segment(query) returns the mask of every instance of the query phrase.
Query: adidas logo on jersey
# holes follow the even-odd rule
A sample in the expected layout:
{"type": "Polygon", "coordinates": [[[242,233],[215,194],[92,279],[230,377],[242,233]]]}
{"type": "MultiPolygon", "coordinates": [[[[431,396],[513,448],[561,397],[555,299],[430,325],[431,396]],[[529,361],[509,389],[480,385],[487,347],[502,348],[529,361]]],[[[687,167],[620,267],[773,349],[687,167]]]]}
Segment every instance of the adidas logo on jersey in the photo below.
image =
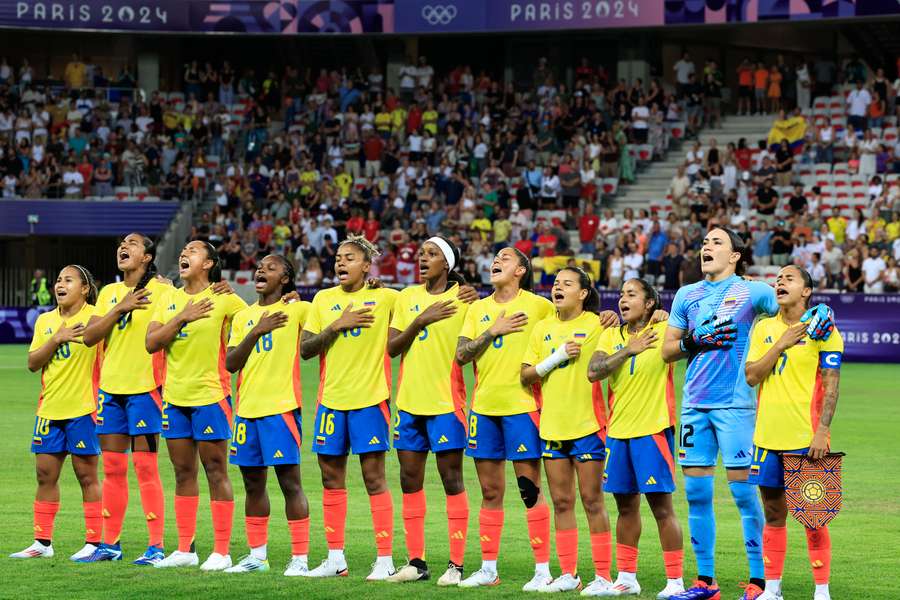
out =
{"type": "Polygon", "coordinates": [[[453,532],[449,537],[452,539],[460,540],[464,539],[464,533],[460,530],[453,532]]]}
{"type": "Polygon", "coordinates": [[[420,310],[419,305],[417,304],[410,308],[410,311],[415,312],[419,312],[420,310]]]}
{"type": "Polygon", "coordinates": [[[592,454],[586,453],[588,454],[585,454],[579,455],[578,459],[582,461],[592,460],[592,454]]]}
{"type": "Polygon", "coordinates": [[[46,335],[50,335],[53,333],[52,328],[48,327],[44,333],[46,335]]]}
{"type": "Polygon", "coordinates": [[[338,311],[342,310],[340,304],[334,304],[336,305],[332,306],[330,310],[333,311],[338,311]]]}
{"type": "Polygon", "coordinates": [[[749,456],[748,455],[745,451],[741,450],[739,452],[735,454],[734,458],[738,459],[739,458],[746,458],[749,456]]]}
{"type": "Polygon", "coordinates": [[[552,336],[549,334],[547,334],[543,339],[543,341],[550,341],[552,340],[552,336]]]}
{"type": "Polygon", "coordinates": [[[517,449],[517,453],[521,453],[526,452],[528,451],[526,446],[524,444],[520,444],[517,449]]]}
{"type": "Polygon", "coordinates": [[[480,322],[488,322],[490,321],[490,317],[487,315],[483,315],[483,316],[480,320],[480,322]]]}
{"type": "Polygon", "coordinates": [[[619,344],[615,345],[615,350],[618,351],[623,349],[624,347],[624,345],[622,344],[619,344]]]}
{"type": "Polygon", "coordinates": [[[445,435],[441,435],[441,437],[439,438],[437,443],[440,444],[448,443],[448,440],[445,435]]]}
{"type": "Polygon", "coordinates": [[[170,304],[167,310],[170,311],[174,311],[176,310],[176,306],[173,302],[173,304],[170,304]]]}
{"type": "Polygon", "coordinates": [[[276,451],[273,456],[273,458],[284,458],[284,457],[283,453],[279,450],[276,450],[276,451]]]}
{"type": "Polygon", "coordinates": [[[380,440],[379,439],[377,436],[373,436],[368,443],[368,445],[375,445],[380,444],[380,440]]]}
{"type": "Polygon", "coordinates": [[[136,425],[137,428],[143,428],[147,427],[146,422],[142,419],[138,421],[138,422],[136,425]]]}
{"type": "Polygon", "coordinates": [[[645,483],[645,485],[655,485],[658,483],[657,482],[653,476],[650,476],[645,483]]]}
{"type": "Polygon", "coordinates": [[[246,326],[248,327],[252,327],[254,325],[254,321],[252,319],[248,321],[246,326]]]}
{"type": "Polygon", "coordinates": [[[81,440],[79,440],[75,447],[78,449],[85,449],[86,447],[85,443],[81,440]]]}
{"type": "Polygon", "coordinates": [[[769,344],[773,343],[773,339],[772,336],[767,336],[764,341],[764,343],[769,344]]]}
{"type": "Polygon", "coordinates": [[[759,543],[754,540],[749,540],[745,542],[745,546],[748,548],[757,548],[759,547],[759,543]]]}
{"type": "Polygon", "coordinates": [[[203,431],[203,434],[213,434],[214,432],[212,427],[208,425],[203,431]]]}

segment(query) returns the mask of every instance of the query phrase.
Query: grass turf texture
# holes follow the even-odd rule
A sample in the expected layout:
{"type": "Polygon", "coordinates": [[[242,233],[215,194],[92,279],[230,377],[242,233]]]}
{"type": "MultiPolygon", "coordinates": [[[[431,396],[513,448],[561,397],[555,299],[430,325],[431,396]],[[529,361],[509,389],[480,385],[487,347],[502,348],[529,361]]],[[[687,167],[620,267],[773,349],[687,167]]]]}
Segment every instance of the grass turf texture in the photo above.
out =
{"type": "MultiPolygon", "coordinates": [[[[10,560],[6,556],[31,544],[34,467],[29,448],[40,378],[25,369],[26,346],[0,346],[0,378],[4,392],[4,418],[0,423],[0,520],[3,524],[0,563],[0,598],[195,597],[279,597],[330,598],[373,593],[384,599],[407,597],[411,594],[496,598],[521,597],[520,588],[533,574],[533,558],[527,539],[524,511],[510,468],[507,479],[506,518],[498,566],[503,584],[493,589],[467,590],[438,588],[434,583],[446,566],[448,548],[443,489],[431,458],[425,483],[429,509],[426,520],[427,550],[432,581],[403,585],[364,582],[375,553],[369,508],[356,459],[351,457],[348,472],[349,505],[346,540],[350,577],[318,580],[282,577],[283,568],[290,557],[289,536],[274,472],[268,478],[272,509],[268,547],[272,572],[239,575],[205,574],[195,568],[162,571],[127,564],[145,550],[146,532],[134,472],[130,470],[130,501],[122,538],[125,560],[119,563],[73,564],[66,558],[84,543],[80,491],[68,461],[61,477],[61,509],[56,521],[53,559],[10,560]]],[[[832,594],[835,599],[896,599],[896,585],[889,579],[899,546],[900,480],[889,475],[894,435],[900,418],[895,388],[900,366],[845,364],[833,437],[835,449],[845,451],[843,513],[832,523],[832,594]]],[[[724,600],[742,595],[737,583],[748,579],[738,516],[720,468],[716,479],[717,569],[724,600]]],[[[316,566],[327,554],[322,526],[320,477],[315,458],[309,451],[317,384],[317,362],[303,362],[304,414],[303,484],[309,498],[311,517],[310,567],[316,566]]],[[[784,582],[785,593],[792,598],[811,598],[813,587],[802,528],[789,517],[789,545],[784,582]]],[[[645,506],[638,574],[645,598],[652,598],[666,584],[654,520],[645,506]]],[[[471,507],[465,575],[480,567],[477,519],[480,493],[472,462],[466,459],[465,472],[471,507]]],[[[387,457],[387,475],[395,503],[395,564],[399,567],[405,560],[397,459],[393,452],[387,457]]],[[[168,550],[176,549],[172,470],[163,444],[159,463],[166,495],[166,541],[168,550]]],[[[247,551],[243,517],[243,490],[238,468],[231,468],[236,504],[232,549],[234,561],[247,551]]],[[[212,534],[206,486],[201,473],[197,544],[201,562],[211,552],[212,534]]],[[[579,570],[585,584],[594,578],[586,524],[579,505],[579,570]]],[[[676,509],[685,534],[686,581],[695,575],[694,558],[688,542],[687,509],[679,472],[676,509]]],[[[605,495],[613,527],[616,519],[613,497],[605,495]]],[[[560,573],[553,551],[550,564],[554,574],[560,573]]]]}

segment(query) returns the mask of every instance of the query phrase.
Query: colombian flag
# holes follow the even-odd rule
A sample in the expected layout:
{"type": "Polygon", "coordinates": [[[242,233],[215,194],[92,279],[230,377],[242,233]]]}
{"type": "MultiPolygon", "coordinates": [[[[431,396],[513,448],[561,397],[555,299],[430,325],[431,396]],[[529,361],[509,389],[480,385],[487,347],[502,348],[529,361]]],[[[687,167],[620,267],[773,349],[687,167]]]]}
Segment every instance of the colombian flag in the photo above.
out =
{"type": "Polygon", "coordinates": [[[768,135],[768,145],[771,151],[775,151],[780,145],[782,140],[787,140],[793,153],[801,153],[805,135],[808,126],[805,117],[800,117],[793,117],[783,120],[775,121],[768,135]]]}

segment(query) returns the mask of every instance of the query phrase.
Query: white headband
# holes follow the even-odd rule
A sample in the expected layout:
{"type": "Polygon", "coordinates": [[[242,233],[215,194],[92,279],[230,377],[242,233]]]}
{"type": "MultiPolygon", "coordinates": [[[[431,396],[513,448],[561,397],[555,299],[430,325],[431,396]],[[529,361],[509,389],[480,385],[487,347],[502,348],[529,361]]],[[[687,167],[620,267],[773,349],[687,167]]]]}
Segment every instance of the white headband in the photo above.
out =
{"type": "Polygon", "coordinates": [[[435,244],[440,249],[446,260],[449,267],[449,271],[452,271],[456,265],[456,260],[452,249],[448,243],[444,239],[434,236],[425,241],[435,244]]]}

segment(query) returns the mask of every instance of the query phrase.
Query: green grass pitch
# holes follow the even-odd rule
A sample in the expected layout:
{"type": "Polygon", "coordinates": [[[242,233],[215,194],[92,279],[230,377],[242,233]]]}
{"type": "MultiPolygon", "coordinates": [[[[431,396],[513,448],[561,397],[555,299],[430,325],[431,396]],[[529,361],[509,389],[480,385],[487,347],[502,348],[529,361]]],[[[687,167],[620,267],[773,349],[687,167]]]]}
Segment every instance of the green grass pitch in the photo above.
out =
{"type": "MultiPolygon", "coordinates": [[[[495,589],[467,590],[437,588],[435,581],[445,568],[448,548],[442,489],[432,460],[425,480],[429,506],[427,518],[427,552],[434,578],[429,582],[401,585],[363,581],[375,556],[370,514],[356,460],[351,460],[348,481],[350,500],[347,528],[349,578],[318,580],[284,578],[281,573],[291,550],[275,475],[270,476],[272,507],[269,548],[271,572],[240,575],[206,574],[196,569],[159,571],[127,564],[145,549],[146,535],[136,483],[131,471],[131,499],[122,539],[126,561],[82,566],[66,560],[84,542],[80,491],[68,464],[61,478],[61,509],[57,518],[54,559],[15,561],[5,556],[30,544],[35,471],[29,448],[40,378],[25,369],[26,346],[0,346],[0,379],[3,391],[3,418],[0,423],[0,520],[3,524],[0,553],[0,598],[229,598],[349,598],[370,594],[386,599],[411,596],[506,598],[521,596],[520,586],[532,576],[532,556],[527,540],[524,513],[512,476],[507,479],[506,519],[499,563],[502,584],[495,589]]],[[[833,431],[834,448],[845,452],[843,513],[832,523],[832,595],[836,600],[897,599],[896,584],[889,578],[897,572],[897,550],[900,546],[900,484],[894,452],[900,413],[897,391],[899,366],[846,364],[843,370],[840,401],[833,431]]],[[[718,576],[725,599],[740,598],[738,583],[748,577],[740,533],[740,522],[721,471],[716,490],[718,576]]],[[[789,547],[784,582],[786,597],[811,599],[813,587],[801,525],[789,519],[789,547]]],[[[644,589],[643,598],[653,598],[665,582],[660,548],[652,518],[645,508],[643,537],[640,544],[639,579],[644,589]]],[[[304,443],[303,481],[312,512],[310,566],[316,566],[326,553],[321,514],[321,485],[315,460],[304,443]]],[[[480,495],[473,464],[466,462],[466,484],[472,501],[465,574],[480,566],[477,517],[480,495]]],[[[388,475],[395,501],[395,564],[405,563],[397,460],[393,453],[388,456],[388,475]]],[[[237,468],[231,470],[237,504],[231,551],[235,560],[246,551],[242,513],[243,491],[237,468]]],[[[159,460],[167,499],[166,540],[170,550],[176,543],[172,498],[173,474],[164,449],[159,460]]],[[[306,400],[305,439],[310,440],[318,364],[309,360],[303,364],[304,396],[306,400]]],[[[202,561],[211,550],[212,534],[205,485],[202,480],[197,544],[202,561]]],[[[592,580],[589,543],[582,511],[579,565],[583,579],[592,580]]],[[[687,509],[681,487],[675,495],[678,514],[687,538],[687,509]]],[[[685,541],[685,577],[695,575],[693,554],[685,541]]],[[[606,501],[614,524],[616,510],[609,494],[606,501]]],[[[555,553],[551,553],[551,569],[558,575],[555,553]]]]}

